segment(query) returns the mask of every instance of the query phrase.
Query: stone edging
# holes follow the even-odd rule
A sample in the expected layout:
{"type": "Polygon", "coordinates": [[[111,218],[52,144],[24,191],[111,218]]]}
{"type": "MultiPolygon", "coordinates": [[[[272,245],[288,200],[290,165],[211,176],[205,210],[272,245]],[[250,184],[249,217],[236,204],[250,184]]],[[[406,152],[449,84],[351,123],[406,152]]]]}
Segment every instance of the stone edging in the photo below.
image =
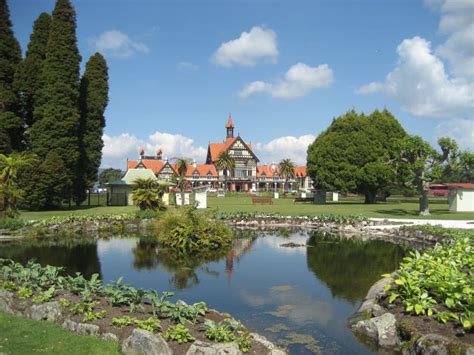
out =
{"type": "Polygon", "coordinates": [[[383,348],[391,348],[400,347],[403,343],[402,339],[409,339],[408,345],[404,347],[403,354],[414,355],[450,354],[450,348],[463,349],[465,355],[470,355],[474,354],[474,347],[465,348],[465,345],[442,335],[431,333],[420,336],[413,330],[408,330],[399,323],[394,315],[378,304],[378,300],[384,293],[384,286],[393,282],[393,278],[383,278],[375,283],[369,290],[364,300],[356,313],[349,318],[348,322],[354,332],[361,334],[371,339],[379,346],[383,348]]]}
{"type": "MultiPolygon", "coordinates": [[[[27,301],[19,301],[15,307],[14,302],[16,295],[12,292],[0,289],[0,310],[12,315],[25,317],[40,321],[50,321],[58,324],[63,328],[81,335],[93,336],[108,341],[113,341],[120,342],[120,348],[123,353],[129,355],[141,354],[158,355],[172,355],[173,352],[161,334],[157,334],[141,329],[134,329],[129,337],[121,339],[115,334],[111,332],[101,333],[98,325],[86,323],[79,323],[64,317],[61,306],[58,301],[48,302],[36,305],[28,306],[27,301]]],[[[244,355],[235,342],[229,343],[211,343],[200,341],[195,341],[187,351],[185,355],[198,355],[202,354],[211,355],[225,354],[240,355],[244,355]]],[[[287,352],[279,348],[262,336],[255,333],[250,333],[256,343],[257,342],[267,349],[266,355],[286,355],[287,352]]]]}

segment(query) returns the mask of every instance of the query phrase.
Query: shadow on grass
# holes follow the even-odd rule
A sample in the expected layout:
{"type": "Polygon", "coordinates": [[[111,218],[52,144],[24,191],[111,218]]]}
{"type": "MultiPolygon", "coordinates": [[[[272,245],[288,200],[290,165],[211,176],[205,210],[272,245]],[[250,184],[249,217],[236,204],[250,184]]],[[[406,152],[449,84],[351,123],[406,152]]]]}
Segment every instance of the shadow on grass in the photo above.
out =
{"type": "MultiPolygon", "coordinates": [[[[402,216],[411,217],[419,217],[419,211],[417,210],[395,209],[387,209],[385,210],[378,210],[375,212],[382,214],[390,216],[394,216],[398,217],[402,216]]],[[[447,209],[438,209],[434,210],[430,210],[431,217],[432,216],[441,215],[445,215],[450,213],[451,212],[447,209]]]]}

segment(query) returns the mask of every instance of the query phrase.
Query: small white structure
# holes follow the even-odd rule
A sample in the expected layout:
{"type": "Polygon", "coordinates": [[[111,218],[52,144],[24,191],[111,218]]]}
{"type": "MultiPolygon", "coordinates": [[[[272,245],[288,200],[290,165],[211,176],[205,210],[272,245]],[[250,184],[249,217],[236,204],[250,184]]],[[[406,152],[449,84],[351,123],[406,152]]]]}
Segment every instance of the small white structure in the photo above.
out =
{"type": "Polygon", "coordinates": [[[206,209],[207,207],[207,192],[208,186],[201,186],[203,187],[198,187],[193,189],[194,195],[194,200],[196,204],[198,209],[206,209]]]}
{"type": "Polygon", "coordinates": [[[474,183],[450,183],[444,185],[448,186],[449,192],[448,196],[449,210],[456,212],[474,212],[474,183]]]}
{"type": "MultiPolygon", "coordinates": [[[[178,206],[182,206],[183,204],[181,193],[177,192],[179,193],[176,193],[176,205],[178,206]]],[[[184,205],[189,205],[190,201],[190,197],[189,193],[184,193],[184,205]]]]}

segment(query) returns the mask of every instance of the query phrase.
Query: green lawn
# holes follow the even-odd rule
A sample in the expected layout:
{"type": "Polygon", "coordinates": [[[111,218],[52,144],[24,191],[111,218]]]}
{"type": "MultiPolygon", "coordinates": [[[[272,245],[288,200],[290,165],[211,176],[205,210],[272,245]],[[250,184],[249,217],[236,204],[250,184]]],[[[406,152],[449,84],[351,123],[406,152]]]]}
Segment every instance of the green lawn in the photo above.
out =
{"type": "MultiPolygon", "coordinates": [[[[293,203],[293,198],[282,198],[274,201],[274,205],[252,205],[250,196],[243,194],[233,194],[224,198],[218,198],[212,195],[208,199],[208,211],[215,210],[226,212],[247,212],[254,211],[286,215],[309,215],[313,216],[324,214],[353,215],[361,215],[369,217],[396,218],[420,218],[466,220],[474,219],[474,212],[462,212],[455,213],[449,211],[446,199],[435,198],[430,201],[431,217],[418,217],[418,202],[416,198],[392,198],[385,202],[369,205],[364,204],[362,198],[354,198],[344,199],[339,202],[330,202],[324,205],[293,203]]],[[[57,211],[32,212],[26,211],[21,212],[21,218],[28,220],[35,219],[42,219],[54,216],[69,215],[97,215],[130,213],[138,210],[133,206],[119,207],[114,206],[84,207],[65,209],[57,211]]]]}
{"type": "Polygon", "coordinates": [[[0,312],[0,354],[66,354],[70,355],[75,354],[82,354],[86,355],[97,354],[119,354],[118,343],[108,342],[92,337],[80,336],[65,330],[55,324],[44,321],[36,321],[29,319],[10,315],[0,312]]]}

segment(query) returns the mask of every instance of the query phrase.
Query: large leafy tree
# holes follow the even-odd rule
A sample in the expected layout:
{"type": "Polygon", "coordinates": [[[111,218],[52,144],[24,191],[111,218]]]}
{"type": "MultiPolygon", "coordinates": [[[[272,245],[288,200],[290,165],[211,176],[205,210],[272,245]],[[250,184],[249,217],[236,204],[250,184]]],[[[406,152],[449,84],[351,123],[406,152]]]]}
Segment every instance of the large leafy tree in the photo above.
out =
{"type": "Polygon", "coordinates": [[[474,181],[474,153],[467,151],[461,151],[451,160],[451,164],[445,164],[442,175],[438,182],[444,183],[448,182],[467,183],[474,181]]]}
{"type": "Polygon", "coordinates": [[[21,170],[19,183],[25,192],[22,204],[25,208],[33,210],[40,210],[57,209],[65,202],[69,200],[69,196],[72,183],[70,177],[65,168],[64,162],[56,151],[50,151],[42,162],[37,166],[31,167],[27,167],[21,170]]]}
{"type": "Polygon", "coordinates": [[[18,214],[17,203],[23,197],[24,193],[23,189],[19,186],[18,179],[18,173],[22,168],[34,166],[36,162],[36,158],[33,154],[22,152],[24,153],[13,153],[9,156],[0,153],[0,190],[1,204],[0,213],[9,217],[13,217],[18,214]]]}
{"type": "Polygon", "coordinates": [[[104,112],[108,102],[108,71],[107,64],[103,56],[96,52],[87,62],[84,74],[81,79],[80,94],[80,100],[79,100],[81,115],[79,134],[80,152],[80,162],[76,174],[75,199],[78,203],[85,199],[85,192],[87,188],[91,188],[98,178],[98,170],[101,162],[103,143],[102,137],[105,124],[104,112]]]}
{"type": "Polygon", "coordinates": [[[406,184],[417,189],[419,196],[419,215],[429,215],[429,203],[428,196],[430,183],[440,178],[443,170],[443,166],[448,166],[452,164],[457,154],[458,147],[455,141],[449,138],[445,137],[439,139],[438,143],[441,149],[442,153],[437,151],[427,142],[419,136],[407,136],[400,142],[399,151],[399,168],[402,174],[405,178],[406,184]]]}
{"type": "Polygon", "coordinates": [[[43,65],[46,57],[46,51],[49,34],[51,19],[50,15],[46,13],[41,13],[34,23],[33,29],[27,49],[25,58],[18,66],[15,76],[15,89],[19,92],[20,100],[20,108],[24,121],[28,127],[34,123],[34,112],[37,93],[41,85],[40,77],[43,69],[43,65]]]}
{"type": "Polygon", "coordinates": [[[4,153],[13,150],[18,150],[22,149],[23,139],[23,123],[18,114],[19,109],[17,92],[14,89],[13,85],[15,72],[17,67],[21,60],[21,52],[19,44],[14,35],[12,29],[12,24],[10,19],[9,10],[6,0],[0,0],[0,134],[0,147],[4,153]]]}
{"type": "Polygon", "coordinates": [[[121,179],[121,178],[124,174],[120,169],[110,168],[109,168],[102,170],[98,177],[99,185],[99,186],[104,187],[106,183],[121,179]]]}
{"type": "Polygon", "coordinates": [[[279,163],[279,167],[280,175],[285,178],[285,188],[287,192],[289,188],[288,183],[289,179],[293,179],[295,176],[295,165],[292,161],[291,159],[284,159],[279,163]]]}
{"type": "Polygon", "coordinates": [[[224,190],[226,193],[227,189],[227,181],[229,172],[235,167],[235,161],[228,150],[224,150],[219,154],[215,163],[218,169],[223,171],[224,177],[224,190]]]}
{"type": "MultiPolygon", "coordinates": [[[[34,111],[35,121],[30,130],[29,138],[31,147],[34,152],[44,159],[49,152],[54,150],[64,163],[66,173],[69,175],[71,181],[75,181],[79,154],[79,139],[78,135],[80,117],[78,108],[79,90],[79,66],[81,58],[77,47],[76,30],[76,13],[69,0],[57,0],[55,8],[53,12],[46,52],[46,57],[41,75],[42,86],[38,92],[34,111]]],[[[71,197],[73,192],[71,187],[69,192],[71,197]]]]}
{"type": "Polygon", "coordinates": [[[315,182],[317,187],[322,189],[345,192],[355,192],[365,194],[365,203],[375,203],[377,193],[385,192],[387,188],[400,182],[394,162],[396,158],[398,144],[406,135],[404,129],[392,114],[388,110],[380,111],[376,110],[371,115],[359,114],[353,110],[333,120],[328,128],[318,136],[308,149],[307,158],[308,173],[315,182]]]}

